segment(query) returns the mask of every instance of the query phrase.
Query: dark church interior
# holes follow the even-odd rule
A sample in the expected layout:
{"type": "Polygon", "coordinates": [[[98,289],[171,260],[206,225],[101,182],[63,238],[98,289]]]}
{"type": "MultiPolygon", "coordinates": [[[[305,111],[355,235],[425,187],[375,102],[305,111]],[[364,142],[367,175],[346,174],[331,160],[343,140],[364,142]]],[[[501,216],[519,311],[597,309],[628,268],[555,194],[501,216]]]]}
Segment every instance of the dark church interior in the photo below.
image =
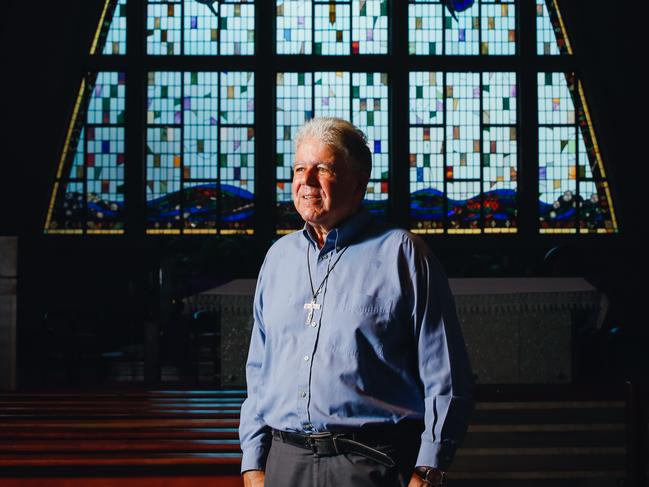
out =
{"type": "Polygon", "coordinates": [[[649,461],[649,331],[646,314],[647,249],[640,212],[647,181],[645,146],[646,87],[642,15],[633,4],[582,0],[541,0],[541,4],[558,5],[573,51],[570,55],[536,55],[536,4],[531,0],[502,0],[516,10],[515,55],[412,55],[408,50],[408,5],[414,9],[415,1],[385,0],[390,52],[375,59],[370,55],[277,55],[275,48],[277,0],[192,2],[198,4],[254,4],[253,55],[152,55],[147,52],[147,7],[152,1],[73,0],[37,3],[8,0],[0,17],[2,148],[0,183],[0,486],[240,486],[239,412],[246,393],[244,367],[252,323],[252,294],[266,251],[281,235],[281,211],[276,192],[277,73],[329,71],[387,72],[389,81],[389,171],[383,217],[402,228],[412,229],[408,128],[408,71],[511,71],[517,74],[518,165],[515,232],[419,232],[445,269],[450,280],[473,369],[476,405],[467,434],[448,473],[448,485],[630,487],[646,486],[649,461]],[[213,232],[151,231],[146,192],[147,77],[150,71],[254,71],[254,211],[244,231],[230,231],[223,219],[213,232]],[[588,105],[579,114],[593,128],[616,215],[605,231],[540,231],[536,79],[542,72],[575,72],[588,105]],[[59,166],[79,100],[80,82],[100,70],[126,73],[126,108],[122,219],[115,232],[94,231],[92,226],[48,228],[55,184],[63,183],[59,166]],[[125,55],[90,54],[100,19],[106,9],[122,8],[127,19],[125,55]]]}

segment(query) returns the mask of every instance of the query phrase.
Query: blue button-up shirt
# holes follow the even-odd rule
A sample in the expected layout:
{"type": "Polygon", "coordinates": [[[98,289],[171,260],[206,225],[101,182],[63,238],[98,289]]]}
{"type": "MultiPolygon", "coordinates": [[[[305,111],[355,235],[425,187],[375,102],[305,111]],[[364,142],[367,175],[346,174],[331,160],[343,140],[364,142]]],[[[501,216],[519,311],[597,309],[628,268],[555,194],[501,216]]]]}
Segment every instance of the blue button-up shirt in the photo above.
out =
{"type": "Polygon", "coordinates": [[[366,425],[393,424],[406,419],[424,420],[425,427],[416,464],[446,468],[466,430],[472,406],[472,375],[452,296],[444,272],[423,241],[406,231],[390,227],[376,220],[364,209],[328,233],[324,246],[320,250],[307,229],[281,237],[268,252],[259,275],[254,302],[254,323],[246,369],[248,396],[241,409],[240,437],[243,454],[242,471],[264,468],[271,440],[270,429],[305,432],[348,430],[366,425]],[[309,274],[309,265],[314,291],[324,282],[314,307],[309,274]]]}

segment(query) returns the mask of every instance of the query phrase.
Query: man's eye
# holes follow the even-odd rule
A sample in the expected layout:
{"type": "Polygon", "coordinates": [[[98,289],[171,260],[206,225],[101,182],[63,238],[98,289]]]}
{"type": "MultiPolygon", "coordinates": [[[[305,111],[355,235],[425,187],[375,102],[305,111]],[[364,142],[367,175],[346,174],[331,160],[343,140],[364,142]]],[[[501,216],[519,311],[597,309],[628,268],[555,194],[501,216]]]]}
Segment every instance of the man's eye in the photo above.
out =
{"type": "Polygon", "coordinates": [[[304,168],[302,167],[297,167],[293,169],[295,173],[299,173],[303,172],[304,168]]]}
{"type": "Polygon", "coordinates": [[[330,174],[333,172],[330,167],[324,166],[318,166],[318,171],[321,173],[326,174],[330,174]]]}

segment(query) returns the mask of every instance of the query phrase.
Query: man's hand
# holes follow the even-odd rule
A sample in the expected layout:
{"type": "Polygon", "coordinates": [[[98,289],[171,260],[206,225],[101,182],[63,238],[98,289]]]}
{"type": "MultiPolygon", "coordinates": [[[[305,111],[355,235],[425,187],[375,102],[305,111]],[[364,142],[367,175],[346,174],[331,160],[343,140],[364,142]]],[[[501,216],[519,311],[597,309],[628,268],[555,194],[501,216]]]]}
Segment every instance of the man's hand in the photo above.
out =
{"type": "Polygon", "coordinates": [[[429,484],[426,483],[420,476],[415,473],[413,473],[409,482],[408,487],[427,487],[429,484]]]}
{"type": "Polygon", "coordinates": [[[250,470],[243,473],[244,487],[263,487],[264,485],[265,475],[264,471],[258,470],[250,470]]]}

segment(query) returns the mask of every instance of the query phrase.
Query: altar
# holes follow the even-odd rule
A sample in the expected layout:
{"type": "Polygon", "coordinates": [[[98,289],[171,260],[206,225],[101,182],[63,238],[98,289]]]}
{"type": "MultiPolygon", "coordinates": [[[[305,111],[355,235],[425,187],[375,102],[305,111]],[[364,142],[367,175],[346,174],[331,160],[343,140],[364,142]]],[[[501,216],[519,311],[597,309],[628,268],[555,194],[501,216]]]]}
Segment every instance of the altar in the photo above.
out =
{"type": "MultiPolygon", "coordinates": [[[[449,280],[456,302],[460,324],[464,335],[476,382],[484,384],[568,383],[573,379],[573,347],[575,334],[601,327],[608,305],[607,297],[583,278],[462,278],[449,280]]],[[[252,279],[238,279],[186,299],[190,311],[208,310],[220,317],[215,326],[220,326],[221,387],[245,386],[245,363],[252,324],[252,305],[256,281],[252,279]]]]}

